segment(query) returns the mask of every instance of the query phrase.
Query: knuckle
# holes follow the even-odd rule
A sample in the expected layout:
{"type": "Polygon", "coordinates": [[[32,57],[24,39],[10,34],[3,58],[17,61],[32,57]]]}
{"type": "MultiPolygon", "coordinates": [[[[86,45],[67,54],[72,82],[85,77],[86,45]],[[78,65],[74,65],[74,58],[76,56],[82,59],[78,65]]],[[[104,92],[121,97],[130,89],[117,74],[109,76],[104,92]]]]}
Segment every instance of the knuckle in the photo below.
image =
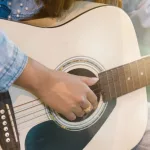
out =
{"type": "Polygon", "coordinates": [[[81,101],[85,101],[84,100],[83,96],[79,96],[77,97],[76,98],[76,102],[77,104],[83,102],[81,101]]]}
{"type": "Polygon", "coordinates": [[[70,108],[70,111],[72,111],[76,109],[76,105],[74,104],[72,104],[70,108]]]}
{"type": "Polygon", "coordinates": [[[85,96],[81,96],[80,99],[81,100],[78,102],[83,103],[85,102],[85,96]]]}

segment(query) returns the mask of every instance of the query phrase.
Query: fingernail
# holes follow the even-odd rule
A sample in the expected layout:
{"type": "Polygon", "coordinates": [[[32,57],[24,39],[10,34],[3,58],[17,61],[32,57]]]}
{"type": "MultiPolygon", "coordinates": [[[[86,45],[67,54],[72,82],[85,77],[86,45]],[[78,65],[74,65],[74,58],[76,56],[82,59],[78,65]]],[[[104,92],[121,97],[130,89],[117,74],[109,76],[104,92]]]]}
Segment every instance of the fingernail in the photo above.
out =
{"type": "Polygon", "coordinates": [[[91,78],[94,82],[96,82],[100,79],[98,78],[95,77],[91,78]]]}
{"type": "Polygon", "coordinates": [[[97,104],[95,107],[94,105],[94,110],[96,110],[98,106],[97,104]]]}
{"type": "Polygon", "coordinates": [[[76,116],[74,115],[72,115],[71,118],[72,121],[76,119],[76,116]]]}

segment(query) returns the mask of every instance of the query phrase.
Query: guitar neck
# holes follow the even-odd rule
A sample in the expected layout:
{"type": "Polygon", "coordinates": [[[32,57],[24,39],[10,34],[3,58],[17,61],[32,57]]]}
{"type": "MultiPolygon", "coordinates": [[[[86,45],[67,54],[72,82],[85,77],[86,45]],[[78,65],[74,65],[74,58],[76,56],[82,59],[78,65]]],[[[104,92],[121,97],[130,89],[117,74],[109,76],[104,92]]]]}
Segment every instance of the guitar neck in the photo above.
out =
{"type": "Polygon", "coordinates": [[[134,91],[141,88],[149,85],[150,83],[150,56],[144,58],[142,58],[133,62],[117,67],[100,73],[99,76],[99,80],[100,88],[103,98],[104,101],[108,101],[116,98],[126,94],[134,91]]]}

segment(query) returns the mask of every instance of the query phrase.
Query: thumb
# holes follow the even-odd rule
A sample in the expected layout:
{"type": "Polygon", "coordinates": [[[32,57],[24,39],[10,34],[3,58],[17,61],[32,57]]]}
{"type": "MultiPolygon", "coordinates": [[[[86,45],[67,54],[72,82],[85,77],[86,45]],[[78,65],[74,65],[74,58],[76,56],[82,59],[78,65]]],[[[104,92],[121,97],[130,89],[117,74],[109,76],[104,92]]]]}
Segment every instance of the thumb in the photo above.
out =
{"type": "Polygon", "coordinates": [[[96,84],[96,83],[99,79],[96,77],[91,77],[93,78],[87,77],[81,77],[81,80],[86,84],[89,86],[91,86],[95,84],[96,84]]]}

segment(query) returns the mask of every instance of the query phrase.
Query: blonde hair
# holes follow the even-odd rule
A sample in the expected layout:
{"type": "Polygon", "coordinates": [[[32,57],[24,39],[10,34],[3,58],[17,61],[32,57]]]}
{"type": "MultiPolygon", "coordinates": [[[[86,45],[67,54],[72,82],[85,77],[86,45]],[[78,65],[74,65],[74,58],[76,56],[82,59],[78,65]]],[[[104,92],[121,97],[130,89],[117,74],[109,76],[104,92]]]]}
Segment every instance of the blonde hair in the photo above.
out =
{"type": "MultiPolygon", "coordinates": [[[[40,14],[35,15],[35,18],[37,15],[38,19],[40,17],[59,17],[63,11],[64,11],[70,8],[75,1],[80,1],[78,0],[41,0],[44,2],[44,6],[39,13],[40,14]]],[[[121,7],[122,7],[122,0],[93,0],[93,2],[95,2],[107,4],[116,6],[121,7]]],[[[40,0],[36,0],[36,1],[38,4],[40,0]]],[[[87,0],[82,0],[85,1],[87,0]]]]}
{"type": "Polygon", "coordinates": [[[95,2],[107,4],[116,6],[122,8],[122,0],[95,0],[95,2]]]}

